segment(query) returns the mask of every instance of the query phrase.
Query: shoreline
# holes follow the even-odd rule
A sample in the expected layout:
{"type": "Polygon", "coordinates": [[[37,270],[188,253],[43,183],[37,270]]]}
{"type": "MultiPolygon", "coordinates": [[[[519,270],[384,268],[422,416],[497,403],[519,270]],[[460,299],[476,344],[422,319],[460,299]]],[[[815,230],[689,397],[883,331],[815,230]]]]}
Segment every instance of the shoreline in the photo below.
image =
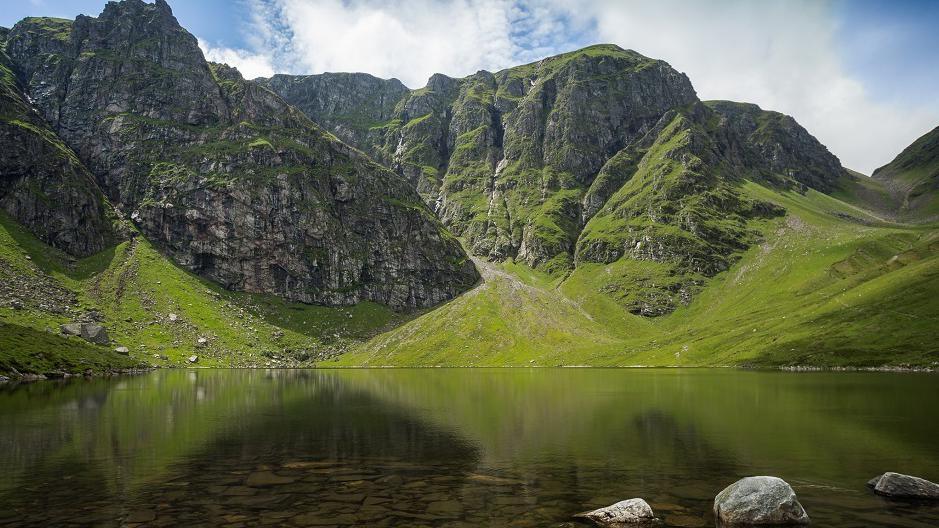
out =
{"type": "Polygon", "coordinates": [[[80,378],[93,379],[139,375],[159,370],[234,370],[238,369],[249,370],[374,370],[417,369],[631,369],[635,370],[676,369],[725,369],[768,372],[775,371],[798,373],[827,372],[855,373],[860,372],[895,373],[939,373],[938,367],[903,366],[858,367],[852,366],[806,366],[802,365],[773,367],[731,365],[715,366],[654,366],[640,365],[618,366],[565,365],[555,366],[385,366],[321,366],[299,367],[205,367],[183,366],[136,368],[111,370],[102,372],[71,373],[65,372],[33,373],[19,373],[11,375],[0,375],[0,386],[5,384],[68,380],[80,378]]]}

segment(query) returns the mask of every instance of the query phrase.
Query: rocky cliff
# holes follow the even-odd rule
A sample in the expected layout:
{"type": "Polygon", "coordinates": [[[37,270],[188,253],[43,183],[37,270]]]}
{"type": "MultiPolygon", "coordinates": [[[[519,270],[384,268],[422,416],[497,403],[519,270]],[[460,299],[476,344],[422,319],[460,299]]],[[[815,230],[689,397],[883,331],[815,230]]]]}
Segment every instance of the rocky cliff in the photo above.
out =
{"type": "Polygon", "coordinates": [[[395,116],[395,106],[410,91],[397,79],[384,80],[365,73],[325,73],[316,75],[298,76],[278,74],[269,79],[258,79],[260,83],[277,93],[320,125],[330,130],[345,142],[368,149],[371,154],[377,153],[368,139],[369,130],[390,120],[395,116]]]}
{"type": "MultiPolygon", "coordinates": [[[[494,260],[514,259],[553,274],[565,274],[582,262],[607,263],[621,259],[653,264],[633,267],[637,275],[628,278],[613,295],[638,314],[659,315],[686,301],[705,279],[728,268],[759,236],[747,224],[753,219],[784,214],[778,207],[745,198],[738,188],[749,178],[782,187],[830,192],[845,172],[836,158],[791,117],[747,104],[718,101],[701,104],[688,79],[665,63],[610,45],[599,45],[494,73],[483,71],[459,80],[435,74],[424,88],[408,92],[397,102],[392,118],[347,139],[407,178],[450,229],[462,237],[473,253],[494,260]]],[[[336,133],[351,125],[328,107],[342,107],[344,115],[355,112],[342,104],[355,89],[335,74],[327,74],[331,83],[279,76],[269,82],[271,87],[336,133]],[[285,86],[305,85],[302,98],[285,86]]]]}
{"type": "Polygon", "coordinates": [[[59,136],[89,168],[110,199],[134,221],[143,234],[188,269],[238,291],[275,293],[288,299],[311,303],[348,304],[369,300],[400,308],[429,306],[452,297],[471,286],[479,275],[455,240],[403,179],[322,131],[310,119],[263,86],[244,80],[234,68],[206,63],[194,37],[180,27],[165,1],[126,0],[109,3],[99,18],[80,16],[73,22],[54,19],[24,19],[10,31],[7,48],[36,107],[59,136]]]}
{"type": "Polygon", "coordinates": [[[921,137],[904,150],[892,161],[874,172],[871,178],[883,184],[891,197],[896,215],[902,220],[916,222],[931,222],[939,220],[939,126],[921,137]]]}
{"type": "Polygon", "coordinates": [[[29,229],[41,240],[74,256],[83,257],[100,251],[116,240],[114,212],[97,186],[93,177],[66,144],[53,132],[40,114],[31,107],[14,74],[12,63],[4,52],[0,49],[0,154],[0,208],[15,220],[29,229]]]}

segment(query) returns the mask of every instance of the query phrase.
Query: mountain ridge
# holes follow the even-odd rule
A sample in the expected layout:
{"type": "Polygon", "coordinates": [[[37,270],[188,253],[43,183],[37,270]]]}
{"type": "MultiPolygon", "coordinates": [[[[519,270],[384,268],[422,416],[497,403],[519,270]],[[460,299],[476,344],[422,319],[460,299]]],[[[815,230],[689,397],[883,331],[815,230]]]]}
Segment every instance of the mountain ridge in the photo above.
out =
{"type": "MultiPolygon", "coordinates": [[[[912,165],[899,162],[873,179],[853,173],[793,118],[748,103],[700,101],[689,79],[666,63],[614,45],[596,45],[506,69],[455,78],[435,73],[421,89],[362,73],[334,73],[247,80],[233,67],[205,61],[194,37],[179,25],[166,1],[125,0],[108,4],[101,16],[67,20],[31,16],[1,35],[0,161],[6,185],[0,192],[0,282],[7,301],[0,304],[0,341],[12,340],[24,353],[0,356],[0,372],[59,368],[81,371],[74,354],[102,353],[101,365],[180,365],[193,357],[206,366],[413,365],[819,365],[823,366],[938,365],[927,322],[939,315],[933,278],[939,261],[935,230],[901,209],[894,184],[912,165]],[[76,320],[104,323],[118,343],[132,344],[129,357],[57,334],[51,329],[76,320]],[[63,345],[68,352],[58,359],[43,354],[63,345]]],[[[927,184],[916,199],[936,195],[927,184]]]]}

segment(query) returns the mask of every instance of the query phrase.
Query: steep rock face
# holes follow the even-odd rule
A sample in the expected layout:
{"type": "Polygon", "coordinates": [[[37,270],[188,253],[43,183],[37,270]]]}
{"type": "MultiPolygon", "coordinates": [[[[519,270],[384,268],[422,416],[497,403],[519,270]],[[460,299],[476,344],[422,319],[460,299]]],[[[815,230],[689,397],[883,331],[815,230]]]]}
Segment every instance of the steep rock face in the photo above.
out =
{"type": "Polygon", "coordinates": [[[396,116],[381,126],[374,126],[362,148],[407,177],[453,231],[465,237],[475,253],[497,259],[516,257],[533,266],[561,269],[570,266],[577,233],[581,226],[579,200],[607,159],[653,126],[668,109],[698,100],[687,78],[664,63],[609,45],[600,45],[494,73],[483,71],[461,80],[434,75],[426,87],[409,93],[396,107],[396,116]]]}
{"type": "Polygon", "coordinates": [[[432,305],[458,294],[477,281],[477,273],[455,239],[439,223],[404,180],[327,135],[300,112],[260,85],[243,80],[235,69],[206,63],[194,38],[179,26],[165,1],[148,4],[138,0],[109,3],[99,18],[79,17],[72,25],[58,24],[52,29],[27,19],[12,29],[8,48],[28,83],[33,99],[59,133],[91,169],[112,200],[129,212],[146,237],[159,243],[179,264],[235,290],[272,293],[301,302],[346,304],[369,300],[400,308],[432,305]]]}
{"type": "Polygon", "coordinates": [[[260,83],[278,94],[323,127],[328,129],[349,144],[368,149],[370,154],[375,154],[367,137],[371,128],[382,124],[393,118],[396,104],[408,93],[409,89],[396,79],[383,80],[365,73],[325,73],[317,75],[300,76],[279,74],[267,79],[258,79],[260,83]]]}
{"type": "Polygon", "coordinates": [[[74,256],[83,257],[102,250],[116,238],[113,211],[96,185],[93,177],[69,148],[52,132],[40,114],[32,108],[22,91],[12,70],[12,64],[4,52],[0,50],[0,208],[43,241],[74,256]]]}
{"type": "Polygon", "coordinates": [[[891,196],[896,214],[900,220],[914,222],[930,222],[939,220],[939,126],[921,137],[904,150],[890,163],[874,171],[872,178],[883,184],[891,196]]]}
{"type": "Polygon", "coordinates": [[[709,101],[704,103],[721,117],[721,126],[727,128],[735,136],[737,149],[728,153],[736,164],[752,173],[753,177],[786,185],[792,181],[824,193],[833,191],[838,181],[846,172],[838,159],[823,145],[790,116],[776,112],[762,110],[758,105],[725,101],[709,101]]]}
{"type": "MultiPolygon", "coordinates": [[[[666,64],[611,45],[600,45],[494,73],[482,71],[460,80],[435,74],[426,87],[409,93],[396,105],[394,118],[372,128],[358,146],[408,178],[449,227],[469,244],[472,252],[493,260],[515,259],[548,272],[562,274],[581,264],[616,264],[616,271],[609,271],[608,293],[635,314],[662,315],[689,301],[707,279],[729,268],[760,236],[751,221],[785,214],[779,207],[747,197],[740,187],[748,179],[775,186],[832,193],[847,174],[836,157],[789,116],[762,110],[759,106],[725,101],[699,102],[687,78],[666,64]]],[[[335,86],[316,95],[328,101],[342,97],[335,86]]]]}

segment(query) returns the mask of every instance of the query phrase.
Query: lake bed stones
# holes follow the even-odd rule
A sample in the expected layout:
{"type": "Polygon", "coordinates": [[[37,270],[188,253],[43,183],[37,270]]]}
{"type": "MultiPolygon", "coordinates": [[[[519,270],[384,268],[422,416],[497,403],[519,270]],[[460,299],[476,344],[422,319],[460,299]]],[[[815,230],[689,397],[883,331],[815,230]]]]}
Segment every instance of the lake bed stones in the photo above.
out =
{"type": "Polygon", "coordinates": [[[655,520],[654,514],[652,509],[646,501],[640,498],[635,498],[621,501],[606,507],[578,514],[574,516],[576,518],[589,520],[600,526],[615,526],[627,524],[637,524],[650,523],[655,520]]]}
{"type": "Polygon", "coordinates": [[[922,500],[939,500],[939,484],[918,477],[892,472],[887,472],[866,483],[878,494],[889,497],[922,500]]]}
{"type": "Polygon", "coordinates": [[[714,501],[713,511],[716,519],[724,526],[750,526],[807,524],[811,521],[790,485],[780,478],[769,476],[754,476],[741,479],[727,487],[717,495],[714,501]]]}

